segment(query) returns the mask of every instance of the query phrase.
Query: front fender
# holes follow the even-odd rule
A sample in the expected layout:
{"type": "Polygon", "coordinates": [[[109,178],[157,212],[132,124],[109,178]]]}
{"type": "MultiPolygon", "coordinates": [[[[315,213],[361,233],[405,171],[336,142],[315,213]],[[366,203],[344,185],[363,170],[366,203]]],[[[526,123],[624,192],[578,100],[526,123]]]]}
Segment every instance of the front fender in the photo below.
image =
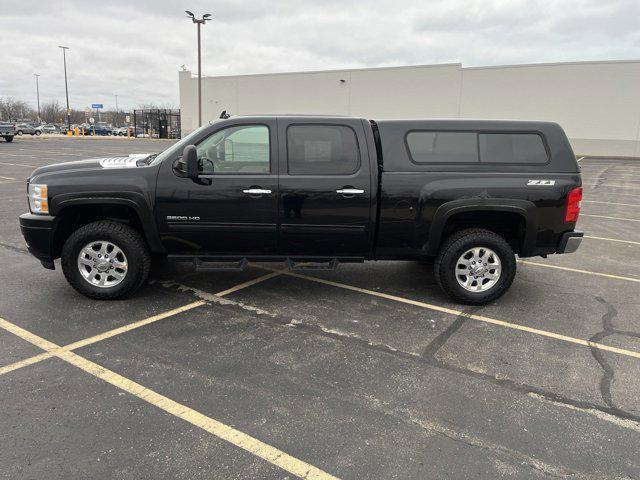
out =
{"type": "Polygon", "coordinates": [[[164,252],[165,250],[161,243],[156,224],[153,216],[151,207],[142,193],[132,192],[100,192],[93,194],[64,194],[58,195],[53,198],[51,203],[52,211],[57,216],[62,216],[67,208],[78,206],[91,205],[120,205],[130,207],[136,212],[144,230],[142,233],[147,240],[150,248],[152,252],[164,252]]]}

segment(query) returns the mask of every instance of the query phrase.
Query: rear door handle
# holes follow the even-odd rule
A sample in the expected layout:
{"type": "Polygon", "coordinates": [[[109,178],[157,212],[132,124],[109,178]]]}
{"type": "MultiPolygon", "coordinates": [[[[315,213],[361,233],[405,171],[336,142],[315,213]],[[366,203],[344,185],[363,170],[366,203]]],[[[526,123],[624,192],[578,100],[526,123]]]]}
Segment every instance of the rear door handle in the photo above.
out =
{"type": "Polygon", "coordinates": [[[251,189],[246,189],[242,191],[244,194],[251,195],[255,195],[270,194],[273,192],[272,191],[268,189],[256,188],[249,188],[251,189]]]}
{"type": "Polygon", "coordinates": [[[336,193],[343,195],[354,195],[366,193],[363,189],[359,189],[348,187],[346,187],[341,189],[336,190],[336,193]]]}

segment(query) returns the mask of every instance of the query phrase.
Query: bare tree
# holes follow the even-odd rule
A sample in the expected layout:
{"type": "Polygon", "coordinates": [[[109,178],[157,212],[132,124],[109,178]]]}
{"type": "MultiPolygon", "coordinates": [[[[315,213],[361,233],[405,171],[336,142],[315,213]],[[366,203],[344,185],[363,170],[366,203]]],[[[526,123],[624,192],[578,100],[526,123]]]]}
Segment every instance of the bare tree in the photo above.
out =
{"type": "Polygon", "coordinates": [[[0,98],[0,119],[7,121],[14,121],[31,118],[36,114],[27,102],[10,97],[0,98]]]}
{"type": "Polygon", "coordinates": [[[41,105],[41,116],[42,120],[48,123],[59,123],[65,121],[65,111],[64,109],[58,100],[52,100],[47,102],[46,102],[41,105]]]}

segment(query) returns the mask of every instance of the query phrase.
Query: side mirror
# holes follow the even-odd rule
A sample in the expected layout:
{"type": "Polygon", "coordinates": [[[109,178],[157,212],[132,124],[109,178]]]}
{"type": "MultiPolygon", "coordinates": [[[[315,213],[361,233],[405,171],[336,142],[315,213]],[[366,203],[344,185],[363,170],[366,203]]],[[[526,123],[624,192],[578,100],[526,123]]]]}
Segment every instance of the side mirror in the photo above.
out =
{"type": "Polygon", "coordinates": [[[182,157],[184,163],[186,167],[186,174],[187,178],[197,181],[199,177],[199,170],[197,148],[193,145],[189,145],[184,148],[182,157]]]}

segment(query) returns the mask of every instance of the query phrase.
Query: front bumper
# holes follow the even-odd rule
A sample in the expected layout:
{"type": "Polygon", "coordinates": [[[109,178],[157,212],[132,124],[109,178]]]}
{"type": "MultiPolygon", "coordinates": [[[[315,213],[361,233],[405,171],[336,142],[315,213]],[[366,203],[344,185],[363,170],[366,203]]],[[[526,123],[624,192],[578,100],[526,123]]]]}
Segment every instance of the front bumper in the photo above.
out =
{"type": "Polygon", "coordinates": [[[561,237],[556,253],[572,253],[578,250],[579,247],[583,238],[584,233],[579,231],[574,231],[570,232],[565,232],[561,237]]]}
{"type": "Polygon", "coordinates": [[[53,254],[53,244],[55,217],[46,215],[38,215],[26,213],[19,216],[20,227],[30,253],[40,260],[44,267],[50,269],[54,269],[53,254]]]}

